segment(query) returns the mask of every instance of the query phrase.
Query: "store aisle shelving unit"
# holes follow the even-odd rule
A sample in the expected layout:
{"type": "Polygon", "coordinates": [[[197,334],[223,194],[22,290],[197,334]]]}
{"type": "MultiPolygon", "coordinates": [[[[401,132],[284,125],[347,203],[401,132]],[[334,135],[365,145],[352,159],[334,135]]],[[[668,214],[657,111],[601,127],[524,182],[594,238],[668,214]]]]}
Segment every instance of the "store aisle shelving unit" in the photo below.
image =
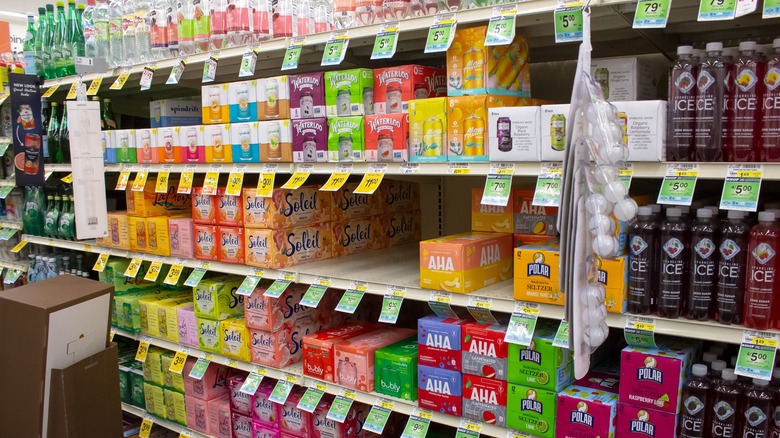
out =
{"type": "MultiPolygon", "coordinates": [[[[150,415],[146,410],[123,402],[121,405],[123,411],[134,415],[143,419],[144,418],[149,417],[153,419],[154,424],[158,425],[172,431],[182,434],[182,433],[187,434],[192,438],[214,438],[209,435],[205,435],[195,431],[193,431],[176,423],[150,415]]],[[[188,435],[180,435],[184,437],[188,435]]]]}

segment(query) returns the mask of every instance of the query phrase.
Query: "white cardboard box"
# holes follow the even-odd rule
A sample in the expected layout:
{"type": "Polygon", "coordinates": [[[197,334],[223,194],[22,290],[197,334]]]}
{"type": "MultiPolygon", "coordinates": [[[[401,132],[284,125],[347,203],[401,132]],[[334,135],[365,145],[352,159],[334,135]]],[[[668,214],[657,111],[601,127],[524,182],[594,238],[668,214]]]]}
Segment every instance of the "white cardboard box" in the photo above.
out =
{"type": "Polygon", "coordinates": [[[559,104],[557,105],[545,105],[541,106],[541,118],[540,127],[541,149],[539,157],[541,161],[562,161],[565,155],[562,145],[566,143],[566,133],[569,120],[569,104],[559,104]],[[555,148],[552,144],[555,143],[555,148]]]}
{"type": "Polygon", "coordinates": [[[538,161],[540,157],[540,132],[541,106],[527,106],[525,107],[504,107],[488,109],[489,157],[490,161],[538,161]],[[505,140],[506,144],[501,148],[499,144],[499,122],[509,125],[502,127],[509,132],[509,139],[505,140]],[[509,118],[508,124],[505,120],[501,118],[509,118]]]}
{"type": "Polygon", "coordinates": [[[665,157],[667,102],[659,100],[653,101],[613,102],[622,117],[626,116],[626,133],[629,151],[628,160],[634,162],[653,162],[664,161],[665,157]]]}
{"type": "Polygon", "coordinates": [[[591,74],[595,81],[601,84],[606,99],[611,102],[645,100],[656,99],[658,82],[660,78],[656,76],[652,65],[647,59],[635,58],[628,58],[593,59],[591,63],[591,74]]]}

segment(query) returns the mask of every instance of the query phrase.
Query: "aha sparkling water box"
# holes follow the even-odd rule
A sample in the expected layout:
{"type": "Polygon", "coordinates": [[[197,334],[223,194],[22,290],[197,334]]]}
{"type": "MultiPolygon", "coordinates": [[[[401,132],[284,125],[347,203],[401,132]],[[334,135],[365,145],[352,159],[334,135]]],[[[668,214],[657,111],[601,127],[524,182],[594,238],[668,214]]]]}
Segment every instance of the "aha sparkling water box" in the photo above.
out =
{"type": "Polygon", "coordinates": [[[244,322],[244,318],[231,318],[226,320],[221,321],[220,326],[222,339],[221,340],[221,355],[246,362],[250,361],[249,348],[249,331],[244,322]]]}
{"type": "Polygon", "coordinates": [[[365,392],[374,392],[374,372],[375,350],[407,338],[415,333],[414,329],[394,328],[382,327],[382,328],[347,339],[342,340],[334,345],[336,373],[336,382],[340,385],[365,392]]]}
{"type": "Polygon", "coordinates": [[[313,118],[315,119],[296,120],[292,120],[292,139],[293,161],[297,163],[300,162],[324,162],[328,161],[328,122],[326,118],[313,118]]]}
{"type": "Polygon", "coordinates": [[[504,427],[506,423],[507,387],[507,382],[487,378],[468,375],[463,375],[463,417],[477,421],[504,427]]]}
{"type": "Polygon", "coordinates": [[[376,114],[374,115],[365,116],[364,120],[365,124],[364,128],[365,140],[365,161],[370,162],[404,162],[408,161],[408,141],[409,137],[408,114],[376,114]]]}
{"type": "Polygon", "coordinates": [[[446,74],[443,69],[417,65],[404,65],[374,70],[374,98],[375,114],[391,114],[408,113],[408,102],[413,99],[420,99],[446,96],[446,93],[440,95],[441,89],[437,89],[436,84],[437,75],[442,75],[446,74]]]}
{"type": "Polygon", "coordinates": [[[282,229],[278,230],[256,229],[245,229],[245,256],[247,265],[264,268],[279,269],[300,264],[326,259],[332,257],[332,247],[333,235],[330,222],[314,226],[282,229]]]}
{"type": "Polygon", "coordinates": [[[327,222],[331,220],[332,204],[333,199],[331,194],[319,191],[319,187],[310,185],[293,190],[274,188],[270,198],[258,197],[256,189],[243,188],[244,224],[246,228],[280,229],[327,222]]]}
{"type": "Polygon", "coordinates": [[[417,338],[413,336],[396,343],[379,349],[375,352],[375,384],[374,388],[376,392],[398,398],[413,401],[417,399],[417,382],[418,348],[417,338]]]}
{"type": "Polygon", "coordinates": [[[438,368],[461,371],[461,339],[462,327],[470,321],[456,318],[448,318],[436,315],[429,315],[418,320],[418,340],[419,364],[438,368]]]}
{"type": "Polygon", "coordinates": [[[654,438],[671,437],[676,436],[677,426],[677,416],[671,413],[657,410],[640,407],[620,402],[618,403],[617,424],[615,436],[621,438],[654,438]]]}
{"type": "Polygon", "coordinates": [[[623,349],[621,355],[621,369],[620,402],[647,409],[653,409],[674,414],[680,412],[682,389],[694,346],[683,349],[659,349],[635,347],[628,346],[623,349]]]}
{"type": "Polygon", "coordinates": [[[475,322],[471,322],[462,326],[462,373],[505,381],[507,377],[508,357],[508,343],[504,342],[507,328],[505,325],[493,324],[482,324],[475,322]]]}
{"type": "Polygon", "coordinates": [[[218,234],[218,227],[213,225],[200,225],[196,224],[193,227],[195,237],[194,246],[194,252],[195,258],[199,260],[214,261],[218,260],[219,241],[218,234]]]}
{"type": "Polygon", "coordinates": [[[461,372],[422,365],[418,365],[418,406],[422,408],[458,417],[462,416],[462,376],[461,372]]]}
{"type": "Polygon", "coordinates": [[[244,279],[230,275],[216,277],[203,279],[198,285],[193,288],[193,298],[196,316],[204,318],[209,318],[217,320],[223,320],[235,316],[240,316],[243,311],[243,296],[237,294],[238,288],[244,279]]]}
{"type": "Polygon", "coordinates": [[[387,241],[382,225],[378,216],[365,217],[367,218],[349,219],[344,221],[332,223],[333,239],[332,251],[333,257],[337,257],[344,256],[386,247],[387,241]]]}
{"type": "Polygon", "coordinates": [[[179,131],[180,153],[181,162],[186,163],[205,163],[205,148],[204,137],[205,129],[203,125],[197,125],[195,126],[181,126],[179,131]]]}
{"type": "MultiPolygon", "coordinates": [[[[496,232],[502,232],[507,233],[512,232],[514,224],[514,218],[512,205],[504,206],[485,205],[481,202],[484,190],[481,188],[473,188],[471,199],[471,227],[472,231],[496,232]]],[[[512,199],[511,192],[510,199],[512,199]]]]}
{"type": "Polygon", "coordinates": [[[382,224],[386,240],[386,246],[390,247],[415,242],[419,242],[421,238],[421,215],[419,210],[383,215],[379,217],[382,224]]]}
{"type": "Polygon", "coordinates": [[[217,214],[218,210],[217,203],[217,195],[208,195],[203,193],[203,187],[192,187],[192,219],[195,224],[217,224],[217,214]]]}
{"type": "Polygon", "coordinates": [[[260,162],[260,144],[258,134],[258,122],[248,122],[244,123],[234,123],[230,125],[230,137],[232,160],[237,163],[260,162]]]}
{"type": "Polygon", "coordinates": [[[217,188],[216,203],[218,213],[217,216],[217,224],[224,226],[243,226],[243,214],[244,208],[242,196],[235,196],[227,195],[225,187],[217,188]]]}
{"type": "Polygon", "coordinates": [[[290,77],[285,75],[276,77],[262,78],[257,80],[257,105],[259,120],[290,119],[290,77]]]}
{"type": "Polygon", "coordinates": [[[507,427],[531,434],[543,438],[552,438],[556,437],[555,419],[556,415],[557,396],[556,392],[520,385],[513,383],[508,383],[507,412],[507,427]]]}
{"type": "Polygon", "coordinates": [[[300,119],[326,117],[325,91],[324,72],[313,72],[290,76],[290,114],[292,119],[300,119]]]}
{"type": "Polygon", "coordinates": [[[508,376],[508,381],[545,390],[558,391],[570,384],[572,376],[572,356],[568,349],[553,346],[553,341],[557,332],[558,322],[548,321],[540,321],[536,328],[531,344],[527,347],[509,343],[508,376]]]}
{"type": "Polygon", "coordinates": [[[601,437],[606,438],[614,438],[617,419],[617,394],[575,385],[571,385],[558,394],[556,421],[556,431],[559,436],[591,438],[601,437]]]}
{"type": "Polygon", "coordinates": [[[206,85],[202,86],[202,121],[204,125],[222,123],[226,123],[230,122],[228,92],[228,84],[218,84],[214,85],[206,85]]]}
{"type": "Polygon", "coordinates": [[[244,228],[240,227],[233,227],[219,226],[217,232],[217,236],[219,240],[218,249],[218,261],[231,264],[244,264],[245,259],[244,246],[244,228]]]}
{"type": "Polygon", "coordinates": [[[287,119],[279,120],[259,122],[260,160],[264,162],[293,162],[293,144],[292,125],[291,121],[287,119]]]}
{"type": "Polygon", "coordinates": [[[409,107],[409,158],[411,162],[442,162],[447,161],[447,153],[449,149],[447,145],[447,118],[446,97],[410,100],[409,107]]]}
{"type": "Polygon", "coordinates": [[[347,116],[345,117],[333,117],[328,120],[329,129],[328,136],[328,162],[360,162],[364,161],[364,121],[362,116],[347,116]]]}
{"type": "Polygon", "coordinates": [[[356,69],[325,72],[324,76],[325,90],[325,99],[328,118],[336,117],[357,116],[374,114],[373,70],[369,69],[358,68],[356,69]]]}
{"type": "Polygon", "coordinates": [[[249,122],[258,120],[258,109],[257,80],[249,80],[230,83],[228,85],[229,121],[233,123],[242,122],[249,122]]]}
{"type": "Polygon", "coordinates": [[[360,184],[356,182],[348,182],[332,193],[332,202],[331,219],[334,221],[342,221],[373,216],[384,212],[382,198],[380,195],[357,194],[353,192],[360,184]]]}
{"type": "Polygon", "coordinates": [[[503,233],[468,232],[427,240],[420,242],[420,287],[459,293],[467,293],[504,280],[508,280],[512,275],[512,235],[503,233]]]}
{"type": "Polygon", "coordinates": [[[313,378],[330,382],[335,382],[335,357],[334,346],[342,340],[351,338],[376,329],[380,326],[376,323],[370,323],[363,322],[359,323],[351,324],[341,326],[311,334],[303,337],[303,370],[304,374],[313,378]]]}
{"type": "Polygon", "coordinates": [[[448,161],[488,161],[488,129],[487,124],[488,118],[487,114],[488,108],[513,105],[516,100],[507,96],[477,95],[475,96],[447,97],[447,121],[448,161]]]}
{"type": "Polygon", "coordinates": [[[554,236],[558,234],[556,226],[557,218],[557,208],[553,207],[533,206],[533,199],[535,190],[531,188],[517,188],[512,191],[512,197],[514,216],[514,233],[523,234],[530,234],[549,235],[554,236]]]}

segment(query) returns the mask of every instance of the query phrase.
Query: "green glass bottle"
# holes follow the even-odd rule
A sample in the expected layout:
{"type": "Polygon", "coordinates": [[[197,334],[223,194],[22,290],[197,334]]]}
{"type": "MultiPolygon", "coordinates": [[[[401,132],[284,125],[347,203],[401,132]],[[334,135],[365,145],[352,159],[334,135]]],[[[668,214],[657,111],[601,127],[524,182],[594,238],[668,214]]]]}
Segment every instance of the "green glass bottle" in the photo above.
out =
{"type": "Polygon", "coordinates": [[[55,77],[63,77],[69,75],[66,60],[70,58],[70,51],[67,42],[67,21],[65,13],[64,2],[57,0],[56,5],[55,42],[52,48],[54,61],[55,73],[55,77]]]}
{"type": "Polygon", "coordinates": [[[44,218],[44,223],[43,232],[46,237],[58,237],[57,227],[58,227],[60,211],[60,196],[47,195],[47,200],[48,208],[46,211],[44,218]]]}
{"type": "Polygon", "coordinates": [[[47,134],[48,140],[48,145],[50,161],[53,163],[60,163],[63,161],[58,161],[58,158],[61,154],[59,144],[59,131],[58,108],[58,104],[55,102],[51,102],[51,112],[47,134]]]}
{"type": "Polygon", "coordinates": [[[80,3],[77,5],[76,14],[74,35],[72,41],[73,46],[72,53],[74,57],[85,57],[85,41],[83,29],[83,14],[85,10],[85,5],[80,3]]]}
{"type": "Polygon", "coordinates": [[[76,27],[77,19],[77,14],[75,0],[68,0],[67,20],[66,33],[63,48],[63,61],[68,75],[76,75],[74,57],[77,56],[76,52],[75,39],[77,31],[76,27]]]}
{"type": "Polygon", "coordinates": [[[63,163],[70,163],[70,150],[69,133],[67,113],[67,105],[63,105],[63,114],[59,126],[59,133],[58,131],[59,140],[58,145],[59,149],[60,159],[58,162],[63,163]]]}
{"type": "Polygon", "coordinates": [[[45,41],[48,30],[46,16],[46,10],[43,6],[38,9],[38,27],[35,42],[36,72],[38,76],[45,76],[44,67],[44,59],[47,52],[47,48],[45,44],[45,41]]]}
{"type": "Polygon", "coordinates": [[[101,111],[101,124],[104,130],[114,130],[118,128],[112,109],[110,99],[104,99],[101,111]]]}
{"type": "Polygon", "coordinates": [[[69,240],[70,218],[71,214],[70,207],[70,203],[67,195],[63,195],[62,208],[59,216],[57,228],[57,235],[59,238],[69,240]]]}
{"type": "Polygon", "coordinates": [[[50,4],[46,4],[46,31],[45,38],[42,49],[42,55],[44,59],[44,75],[46,79],[54,79],[56,75],[54,60],[55,51],[54,50],[56,30],[54,25],[55,21],[54,14],[54,6],[50,4]]]}

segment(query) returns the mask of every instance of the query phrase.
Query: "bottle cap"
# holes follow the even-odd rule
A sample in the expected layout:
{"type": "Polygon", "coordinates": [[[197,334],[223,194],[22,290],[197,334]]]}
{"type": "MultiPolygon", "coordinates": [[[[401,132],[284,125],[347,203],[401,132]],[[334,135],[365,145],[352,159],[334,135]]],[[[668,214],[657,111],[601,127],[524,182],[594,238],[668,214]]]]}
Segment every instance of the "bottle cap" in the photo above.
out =
{"type": "Polygon", "coordinates": [[[740,219],[744,218],[744,212],[740,211],[733,210],[729,210],[728,213],[728,219],[740,219]]]}
{"type": "Polygon", "coordinates": [[[657,214],[661,212],[661,205],[657,204],[649,204],[651,205],[647,205],[652,209],[653,214],[657,214]]]}
{"type": "Polygon", "coordinates": [[[749,51],[756,50],[756,42],[754,41],[744,41],[739,43],[739,51],[749,51]]]}
{"type": "Polygon", "coordinates": [[[775,219],[775,213],[772,211],[762,211],[758,213],[758,220],[761,222],[773,222],[775,219]]]}
{"type": "Polygon", "coordinates": [[[715,371],[722,371],[726,369],[726,362],[722,360],[714,360],[711,365],[712,370],[715,371]]]}
{"type": "Polygon", "coordinates": [[[637,208],[637,215],[640,216],[652,216],[653,214],[652,208],[645,206],[637,208]]]}
{"type": "Polygon", "coordinates": [[[692,367],[692,375],[702,377],[707,375],[707,370],[708,372],[707,366],[703,364],[694,364],[692,367]]]}
{"type": "Polygon", "coordinates": [[[110,103],[110,99],[107,98],[102,101],[105,103],[110,103]]]}
{"type": "Polygon", "coordinates": [[[695,52],[692,46],[683,45],[685,46],[679,46],[677,49],[677,54],[680,55],[691,55],[695,52]]]}
{"type": "Polygon", "coordinates": [[[717,356],[715,353],[711,352],[704,352],[702,356],[702,361],[706,363],[711,363],[716,360],[717,360],[717,356]]]}
{"type": "Polygon", "coordinates": [[[706,46],[705,50],[708,52],[718,51],[722,51],[723,49],[723,44],[719,42],[711,42],[706,44],[706,46]]]}
{"type": "Polygon", "coordinates": [[[755,378],[752,381],[753,385],[761,387],[764,387],[769,385],[769,382],[770,381],[761,379],[755,378]]]}
{"type": "Polygon", "coordinates": [[[734,371],[734,369],[728,368],[723,370],[722,377],[725,380],[729,381],[733,381],[737,380],[737,377],[734,371]]]}
{"type": "Polygon", "coordinates": [[[708,219],[712,217],[713,213],[709,208],[703,207],[704,208],[699,208],[696,212],[696,214],[697,218],[708,219]]]}
{"type": "Polygon", "coordinates": [[[40,15],[45,14],[46,10],[46,8],[44,7],[39,7],[38,10],[38,14],[40,15]]]}
{"type": "Polygon", "coordinates": [[[672,217],[679,217],[682,215],[682,211],[680,208],[670,207],[672,208],[667,208],[666,212],[666,216],[671,218],[672,217]]]}
{"type": "Polygon", "coordinates": [[[64,8],[64,2],[62,1],[58,1],[55,3],[57,8],[61,8],[60,7],[64,8]]]}
{"type": "Polygon", "coordinates": [[[719,214],[719,208],[716,206],[708,206],[703,208],[709,209],[712,213],[712,216],[718,216],[719,214]]]}
{"type": "Polygon", "coordinates": [[[46,4],[46,11],[50,11],[53,12],[54,8],[54,5],[50,4],[46,4]]]}
{"type": "Polygon", "coordinates": [[[722,54],[725,57],[733,57],[737,55],[738,53],[738,48],[731,47],[727,47],[723,49],[722,54]]]}
{"type": "Polygon", "coordinates": [[[681,211],[682,215],[687,216],[689,215],[690,211],[690,207],[686,206],[681,206],[676,208],[679,208],[681,211]]]}

